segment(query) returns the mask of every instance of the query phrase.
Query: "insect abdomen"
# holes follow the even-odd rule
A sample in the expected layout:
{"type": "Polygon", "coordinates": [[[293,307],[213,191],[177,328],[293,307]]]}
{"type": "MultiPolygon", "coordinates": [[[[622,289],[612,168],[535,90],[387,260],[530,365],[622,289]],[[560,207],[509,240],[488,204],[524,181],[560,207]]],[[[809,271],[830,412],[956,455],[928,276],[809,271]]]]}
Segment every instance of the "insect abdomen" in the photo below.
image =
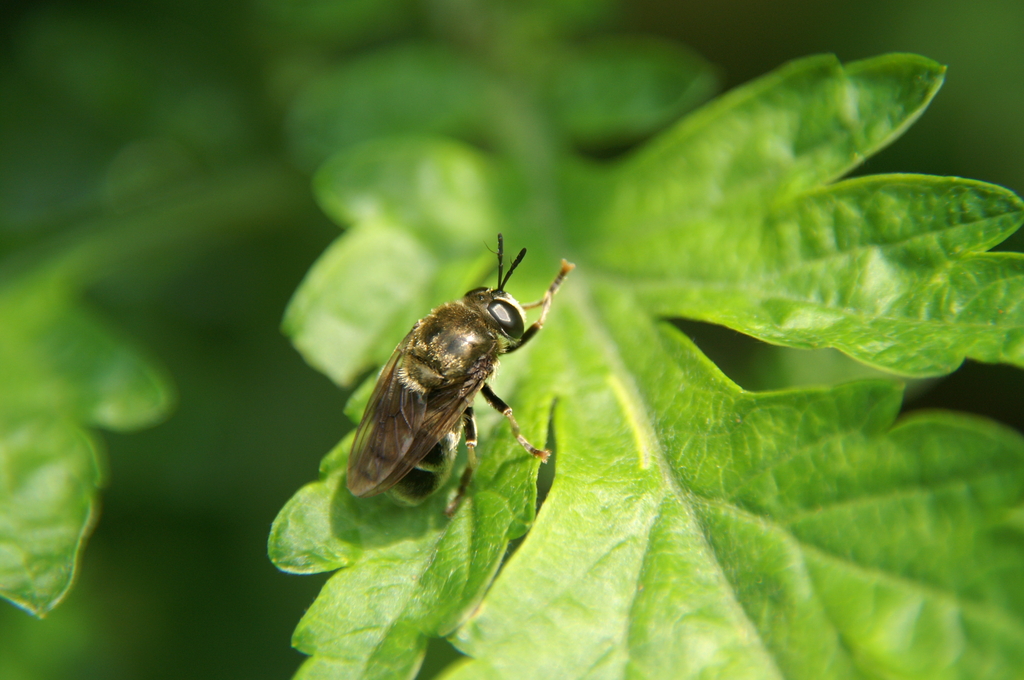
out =
{"type": "Polygon", "coordinates": [[[460,432],[456,430],[441,438],[420,462],[390,489],[388,493],[396,501],[405,505],[417,505],[446,483],[450,476],[457,453],[456,449],[460,432]]]}

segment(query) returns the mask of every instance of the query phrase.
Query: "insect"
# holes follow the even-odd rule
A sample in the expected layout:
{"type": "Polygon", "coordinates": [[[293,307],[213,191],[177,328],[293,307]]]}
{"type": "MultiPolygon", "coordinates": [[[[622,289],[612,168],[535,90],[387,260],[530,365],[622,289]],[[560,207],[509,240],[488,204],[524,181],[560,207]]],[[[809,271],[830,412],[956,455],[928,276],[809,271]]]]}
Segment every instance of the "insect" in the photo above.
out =
{"type": "Polygon", "coordinates": [[[481,287],[468,291],[461,299],[443,304],[415,324],[383,368],[356,433],[348,464],[347,485],[356,497],[367,497],[386,492],[403,505],[416,505],[442,486],[451,475],[460,434],[465,433],[468,463],[456,494],[445,510],[448,517],[455,513],[476,468],[477,429],[472,402],[479,391],[490,405],[506,417],[518,442],[530,453],[546,462],[550,452],[532,446],[521,433],[511,408],[486,384],[498,366],[498,356],[522,348],[543,326],[553,298],[565,277],[576,266],[563,259],[560,271],[540,301],[521,306],[504,288],[527,252],[524,247],[504,274],[503,237],[498,233],[498,288],[481,287]],[[540,318],[527,329],[525,309],[541,307],[540,318]]]}

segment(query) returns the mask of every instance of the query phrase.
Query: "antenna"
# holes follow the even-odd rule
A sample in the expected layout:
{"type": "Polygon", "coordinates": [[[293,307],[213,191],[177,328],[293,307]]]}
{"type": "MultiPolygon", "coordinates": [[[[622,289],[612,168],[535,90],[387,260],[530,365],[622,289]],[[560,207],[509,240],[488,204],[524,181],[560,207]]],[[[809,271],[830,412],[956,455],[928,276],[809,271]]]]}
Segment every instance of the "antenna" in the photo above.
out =
{"type": "Polygon", "coordinates": [[[503,235],[499,232],[497,236],[498,240],[498,248],[497,252],[498,266],[498,284],[497,290],[502,290],[503,266],[503,235]]]}
{"type": "Polygon", "coordinates": [[[503,275],[503,237],[501,233],[498,234],[498,251],[497,253],[499,265],[498,272],[498,279],[499,285],[496,290],[503,291],[505,285],[511,276],[513,272],[523,259],[526,253],[526,248],[522,249],[511,264],[507,275],[503,275]]]}

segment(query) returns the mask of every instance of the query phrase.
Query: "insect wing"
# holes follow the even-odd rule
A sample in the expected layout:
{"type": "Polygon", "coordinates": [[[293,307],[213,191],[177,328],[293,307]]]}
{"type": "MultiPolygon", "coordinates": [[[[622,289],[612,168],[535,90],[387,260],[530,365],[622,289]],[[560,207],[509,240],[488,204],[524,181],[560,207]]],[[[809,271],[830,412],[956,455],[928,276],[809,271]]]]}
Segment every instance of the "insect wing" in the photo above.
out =
{"type": "Polygon", "coordinates": [[[467,407],[471,405],[476,394],[483,385],[483,380],[461,380],[431,390],[427,395],[426,409],[421,425],[404,455],[381,485],[379,491],[384,491],[395,485],[413,469],[431,450],[446,435],[461,428],[463,415],[467,407]]]}
{"type": "Polygon", "coordinates": [[[485,379],[466,379],[449,383],[424,394],[407,388],[397,376],[405,355],[401,352],[404,342],[393,355],[381,374],[356,435],[348,470],[348,486],[354,495],[364,497],[386,492],[410,472],[444,436],[460,427],[463,414],[483,385],[485,379]]]}
{"type": "Polygon", "coordinates": [[[360,497],[371,496],[386,491],[402,476],[393,479],[395,471],[404,467],[403,477],[414,465],[416,461],[406,467],[402,462],[421,428],[426,413],[427,403],[425,396],[404,386],[399,377],[399,371],[405,359],[403,348],[407,345],[404,340],[394,352],[381,372],[356,433],[348,464],[347,484],[353,494],[360,497]]]}
{"type": "Polygon", "coordinates": [[[422,454],[415,458],[418,460],[427,454],[432,446],[448,433],[460,427],[462,417],[466,409],[471,406],[476,395],[483,386],[484,380],[466,379],[443,386],[430,392],[428,398],[428,406],[421,432],[424,434],[422,443],[417,439],[410,448],[410,454],[422,448],[422,454]]]}
{"type": "Polygon", "coordinates": [[[483,381],[461,380],[431,390],[427,395],[426,410],[420,428],[416,433],[404,456],[398,460],[386,479],[379,485],[377,492],[385,491],[395,485],[413,469],[431,450],[446,435],[461,428],[463,415],[467,407],[471,405],[475,395],[483,385],[483,381]]]}

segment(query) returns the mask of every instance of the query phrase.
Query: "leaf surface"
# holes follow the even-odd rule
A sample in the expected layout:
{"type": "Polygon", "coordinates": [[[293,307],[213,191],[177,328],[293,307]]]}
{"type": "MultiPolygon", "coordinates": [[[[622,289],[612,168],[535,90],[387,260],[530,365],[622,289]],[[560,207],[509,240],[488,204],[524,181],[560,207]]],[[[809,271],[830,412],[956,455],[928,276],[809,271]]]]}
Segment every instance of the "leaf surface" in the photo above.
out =
{"type": "Polygon", "coordinates": [[[475,66],[452,51],[430,44],[408,44],[374,53],[351,62],[346,62],[314,79],[296,99],[290,112],[288,126],[291,145],[298,160],[306,166],[313,168],[336,152],[356,143],[389,134],[457,133],[470,134],[482,130],[484,105],[487,101],[487,81],[475,66]]]}
{"type": "Polygon", "coordinates": [[[0,594],[40,617],[59,603],[71,586],[82,547],[97,512],[98,490],[103,478],[94,440],[86,427],[96,426],[125,431],[142,427],[163,417],[174,398],[165,376],[76,302],[60,277],[26,277],[0,290],[0,326],[6,329],[0,351],[0,455],[0,594]]]}
{"type": "Polygon", "coordinates": [[[989,362],[1022,363],[1021,255],[982,253],[1014,232],[1024,219],[1024,203],[1007,189],[968,180],[909,175],[865,177],[828,184],[889,142],[917,117],[941,83],[943,69],[919,57],[894,54],[842,67],[831,57],[804,59],[723,97],[690,117],[611,173],[595,180],[585,217],[573,231],[575,245],[593,259],[594,267],[629,284],[652,313],[693,318],[725,325],[770,342],[799,347],[834,347],[862,361],[909,377],[950,373],[967,357],[989,362]],[[630,242],[627,250],[619,242],[626,233],[630,242]]]}
{"type": "Polygon", "coordinates": [[[613,288],[595,287],[593,300],[578,299],[559,317],[573,348],[544,367],[584,389],[559,401],[554,424],[559,443],[558,475],[534,527],[494,584],[477,613],[457,634],[456,646],[473,658],[449,677],[698,677],[759,678],[872,677],[898,673],[906,677],[970,677],[993,661],[1020,669],[1020,587],[1014,574],[1024,557],[1020,543],[1006,544],[998,532],[984,529],[1024,493],[1024,441],[991,423],[945,414],[918,415],[893,425],[899,407],[900,389],[885,382],[857,382],[833,388],[756,394],[739,391],[697,355],[690,343],[670,328],[658,329],[635,310],[635,299],[613,288]]]}
{"type": "MultiPolygon", "coordinates": [[[[310,656],[299,677],[408,677],[418,665],[429,636],[446,635],[467,655],[445,678],[1013,678],[1024,668],[1024,543],[1011,522],[1024,497],[1024,439],[988,421],[950,413],[921,413],[898,420],[902,387],[885,380],[765,393],[743,392],[658,316],[681,315],[722,323],[780,344],[835,347],[863,361],[915,376],[949,372],[966,356],[1010,362],[1017,319],[1016,255],[983,253],[1019,227],[1022,203],[1004,188],[958,179],[898,175],[834,181],[900,133],[920,114],[941,82],[942,68],[917,56],[891,55],[844,66],[827,56],[795,62],[702,108],[621,163],[595,167],[564,160],[554,174],[525,178],[448,143],[396,141],[373,152],[381,164],[372,173],[328,172],[333,181],[317,181],[322,205],[353,228],[338,244],[378,243],[357,257],[387,269],[388,243],[417,245],[424,265],[394,265],[423,275],[420,299],[403,282],[368,299],[341,292],[365,268],[307,279],[292,304],[308,311],[289,327],[310,363],[329,366],[340,344],[303,339],[312,312],[339,319],[363,309],[355,356],[334,378],[345,384],[388,355],[414,321],[433,305],[487,281],[487,262],[472,258],[480,232],[504,230],[507,248],[530,249],[508,288],[522,302],[540,297],[564,256],[577,265],[555,300],[545,329],[528,348],[505,359],[493,386],[513,407],[526,438],[555,447],[555,482],[534,522],[536,461],[517,446],[502,418],[492,414],[481,429],[481,465],[464,504],[450,523],[443,518],[446,491],[412,509],[352,497],[343,486],[348,441],[324,458],[320,480],[299,491],[276,520],[269,551],[280,568],[303,573],[338,569],[296,631],[295,645],[310,656]],[[454,155],[466,158],[464,186],[480,186],[471,209],[490,218],[446,230],[431,224],[459,191],[402,169],[418,154],[417,168],[440,167],[454,155]],[[507,541],[523,534],[531,531],[499,571],[507,541]],[[372,307],[389,318],[371,322],[372,307]]],[[[350,169],[363,151],[353,150],[330,167],[350,169]]],[[[348,411],[355,414],[376,376],[371,375],[348,411]]]]}
{"type": "Polygon", "coordinates": [[[635,142],[652,134],[709,97],[714,92],[715,78],[711,67],[699,57],[674,44],[664,41],[619,38],[593,41],[577,52],[555,63],[548,88],[554,115],[560,126],[576,143],[585,147],[598,148],[635,142]]]}

